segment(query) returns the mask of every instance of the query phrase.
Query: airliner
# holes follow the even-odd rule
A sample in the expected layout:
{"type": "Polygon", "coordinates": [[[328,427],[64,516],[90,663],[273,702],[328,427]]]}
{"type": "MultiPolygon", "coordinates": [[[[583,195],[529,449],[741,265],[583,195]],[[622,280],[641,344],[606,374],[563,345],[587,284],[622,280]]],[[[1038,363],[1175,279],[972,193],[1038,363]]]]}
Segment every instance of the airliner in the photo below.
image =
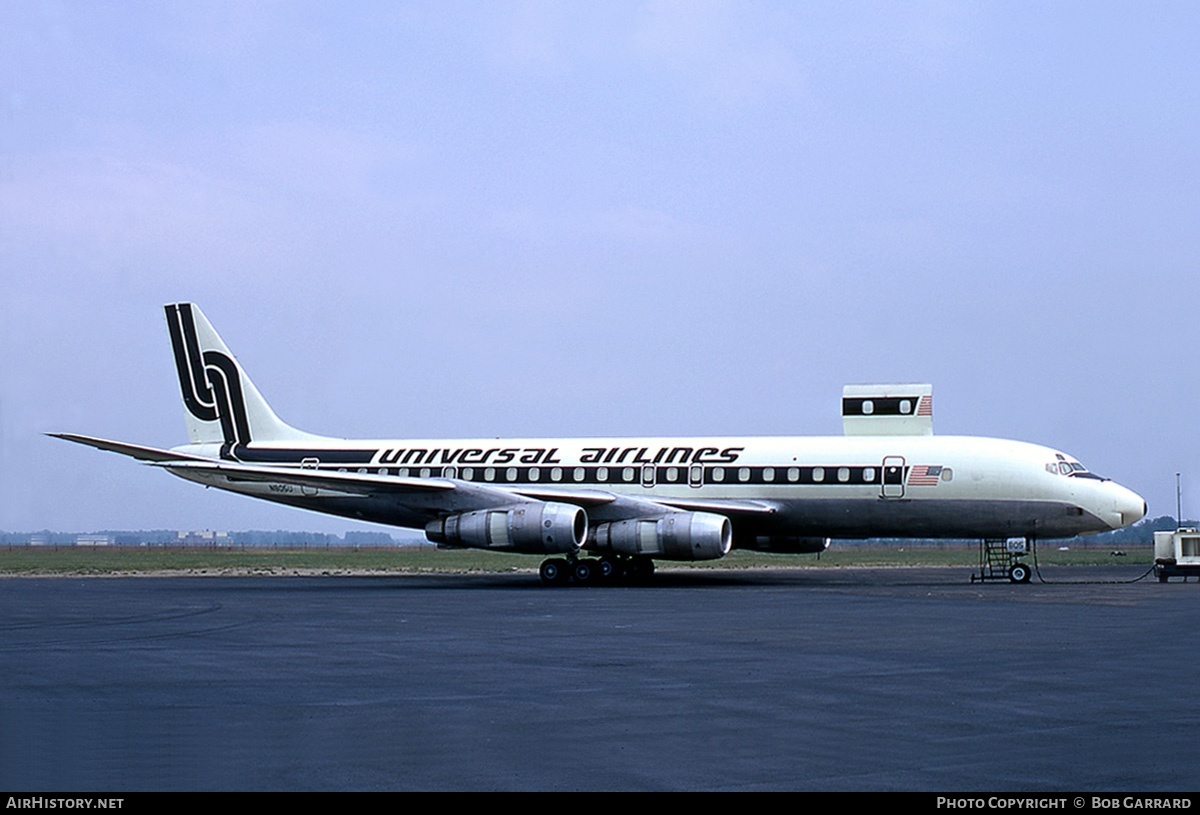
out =
{"type": "MultiPolygon", "coordinates": [[[[463,547],[543,556],[539,574],[545,584],[588,583],[613,577],[644,578],[653,572],[655,561],[702,561],[722,558],[735,548],[788,554],[821,553],[833,538],[1066,538],[1118,529],[1143,518],[1147,504],[1133,491],[1092,473],[1074,457],[1045,446],[990,438],[934,436],[931,385],[846,385],[842,397],[843,437],[566,438],[349,440],[311,434],[292,427],[277,416],[197,305],[177,302],[164,308],[180,385],[189,442],[167,450],[64,432],[49,435],[131,457],[193,482],[278,503],[354,519],[420,530],[441,547],[463,547]]],[[[1028,568],[1012,575],[1014,582],[1028,580],[1028,568]]]]}

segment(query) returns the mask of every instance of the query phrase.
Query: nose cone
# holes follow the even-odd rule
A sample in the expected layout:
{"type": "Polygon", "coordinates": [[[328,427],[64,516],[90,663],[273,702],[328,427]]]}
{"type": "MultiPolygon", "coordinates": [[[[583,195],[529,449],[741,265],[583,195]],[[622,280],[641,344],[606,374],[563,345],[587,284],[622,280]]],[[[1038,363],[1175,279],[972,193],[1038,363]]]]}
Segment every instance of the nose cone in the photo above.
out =
{"type": "Polygon", "coordinates": [[[1143,498],[1131,490],[1109,481],[1109,486],[1113,494],[1114,508],[1117,522],[1113,528],[1121,528],[1137,522],[1147,514],[1147,505],[1143,498]]]}

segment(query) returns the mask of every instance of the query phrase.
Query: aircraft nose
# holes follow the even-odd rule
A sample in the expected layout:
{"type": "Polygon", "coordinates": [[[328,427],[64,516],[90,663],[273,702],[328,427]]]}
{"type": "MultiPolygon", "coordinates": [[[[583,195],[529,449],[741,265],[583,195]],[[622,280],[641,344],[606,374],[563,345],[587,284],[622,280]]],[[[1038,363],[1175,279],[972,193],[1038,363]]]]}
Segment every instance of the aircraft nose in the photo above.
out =
{"type": "Polygon", "coordinates": [[[1115,503],[1115,508],[1120,519],[1120,526],[1123,527],[1135,523],[1147,514],[1148,508],[1144,499],[1133,491],[1119,485],[1113,484],[1116,490],[1115,503]]]}

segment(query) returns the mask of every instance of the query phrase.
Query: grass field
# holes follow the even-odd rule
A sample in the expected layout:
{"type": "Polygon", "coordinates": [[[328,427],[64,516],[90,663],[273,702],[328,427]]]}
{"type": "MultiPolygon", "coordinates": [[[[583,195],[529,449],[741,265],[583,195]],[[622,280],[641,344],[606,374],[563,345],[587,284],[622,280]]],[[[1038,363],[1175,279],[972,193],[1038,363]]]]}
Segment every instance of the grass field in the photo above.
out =
{"type": "MultiPolygon", "coordinates": [[[[14,546],[0,549],[0,575],[85,575],[171,573],[185,574],[400,573],[492,573],[537,570],[542,557],[463,550],[438,550],[428,547],[239,548],[14,546]]],[[[737,550],[722,560],[691,564],[658,563],[660,568],[732,569],[767,568],[833,568],[855,566],[949,566],[974,567],[979,560],[975,547],[942,548],[837,544],[821,555],[769,555],[737,550]]],[[[1074,548],[1064,552],[1049,544],[1038,551],[1039,564],[1050,565],[1152,564],[1151,547],[1127,547],[1125,556],[1114,556],[1108,548],[1074,548]]]]}

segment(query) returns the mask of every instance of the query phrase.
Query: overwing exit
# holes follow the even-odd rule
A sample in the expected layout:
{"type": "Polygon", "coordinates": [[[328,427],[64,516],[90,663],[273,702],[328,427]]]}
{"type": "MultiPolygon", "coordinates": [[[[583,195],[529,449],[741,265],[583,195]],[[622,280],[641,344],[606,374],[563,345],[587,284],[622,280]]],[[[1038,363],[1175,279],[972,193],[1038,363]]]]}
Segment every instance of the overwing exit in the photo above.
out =
{"type": "Polygon", "coordinates": [[[823,551],[831,538],[1066,538],[1122,528],[1145,516],[1146,503],[1131,490],[1089,472],[1077,459],[1057,450],[1024,442],[933,435],[932,387],[928,385],[846,385],[842,401],[844,437],[559,438],[422,440],[346,440],[311,434],[292,427],[277,416],[197,306],[181,302],[164,307],[189,432],[187,445],[163,449],[68,433],[50,435],[125,455],[203,485],[319,512],[422,531],[437,544],[544,556],[539,575],[547,584],[586,583],[612,575],[647,576],[656,561],[698,561],[722,558],[734,548],[793,554],[823,551]]]}

